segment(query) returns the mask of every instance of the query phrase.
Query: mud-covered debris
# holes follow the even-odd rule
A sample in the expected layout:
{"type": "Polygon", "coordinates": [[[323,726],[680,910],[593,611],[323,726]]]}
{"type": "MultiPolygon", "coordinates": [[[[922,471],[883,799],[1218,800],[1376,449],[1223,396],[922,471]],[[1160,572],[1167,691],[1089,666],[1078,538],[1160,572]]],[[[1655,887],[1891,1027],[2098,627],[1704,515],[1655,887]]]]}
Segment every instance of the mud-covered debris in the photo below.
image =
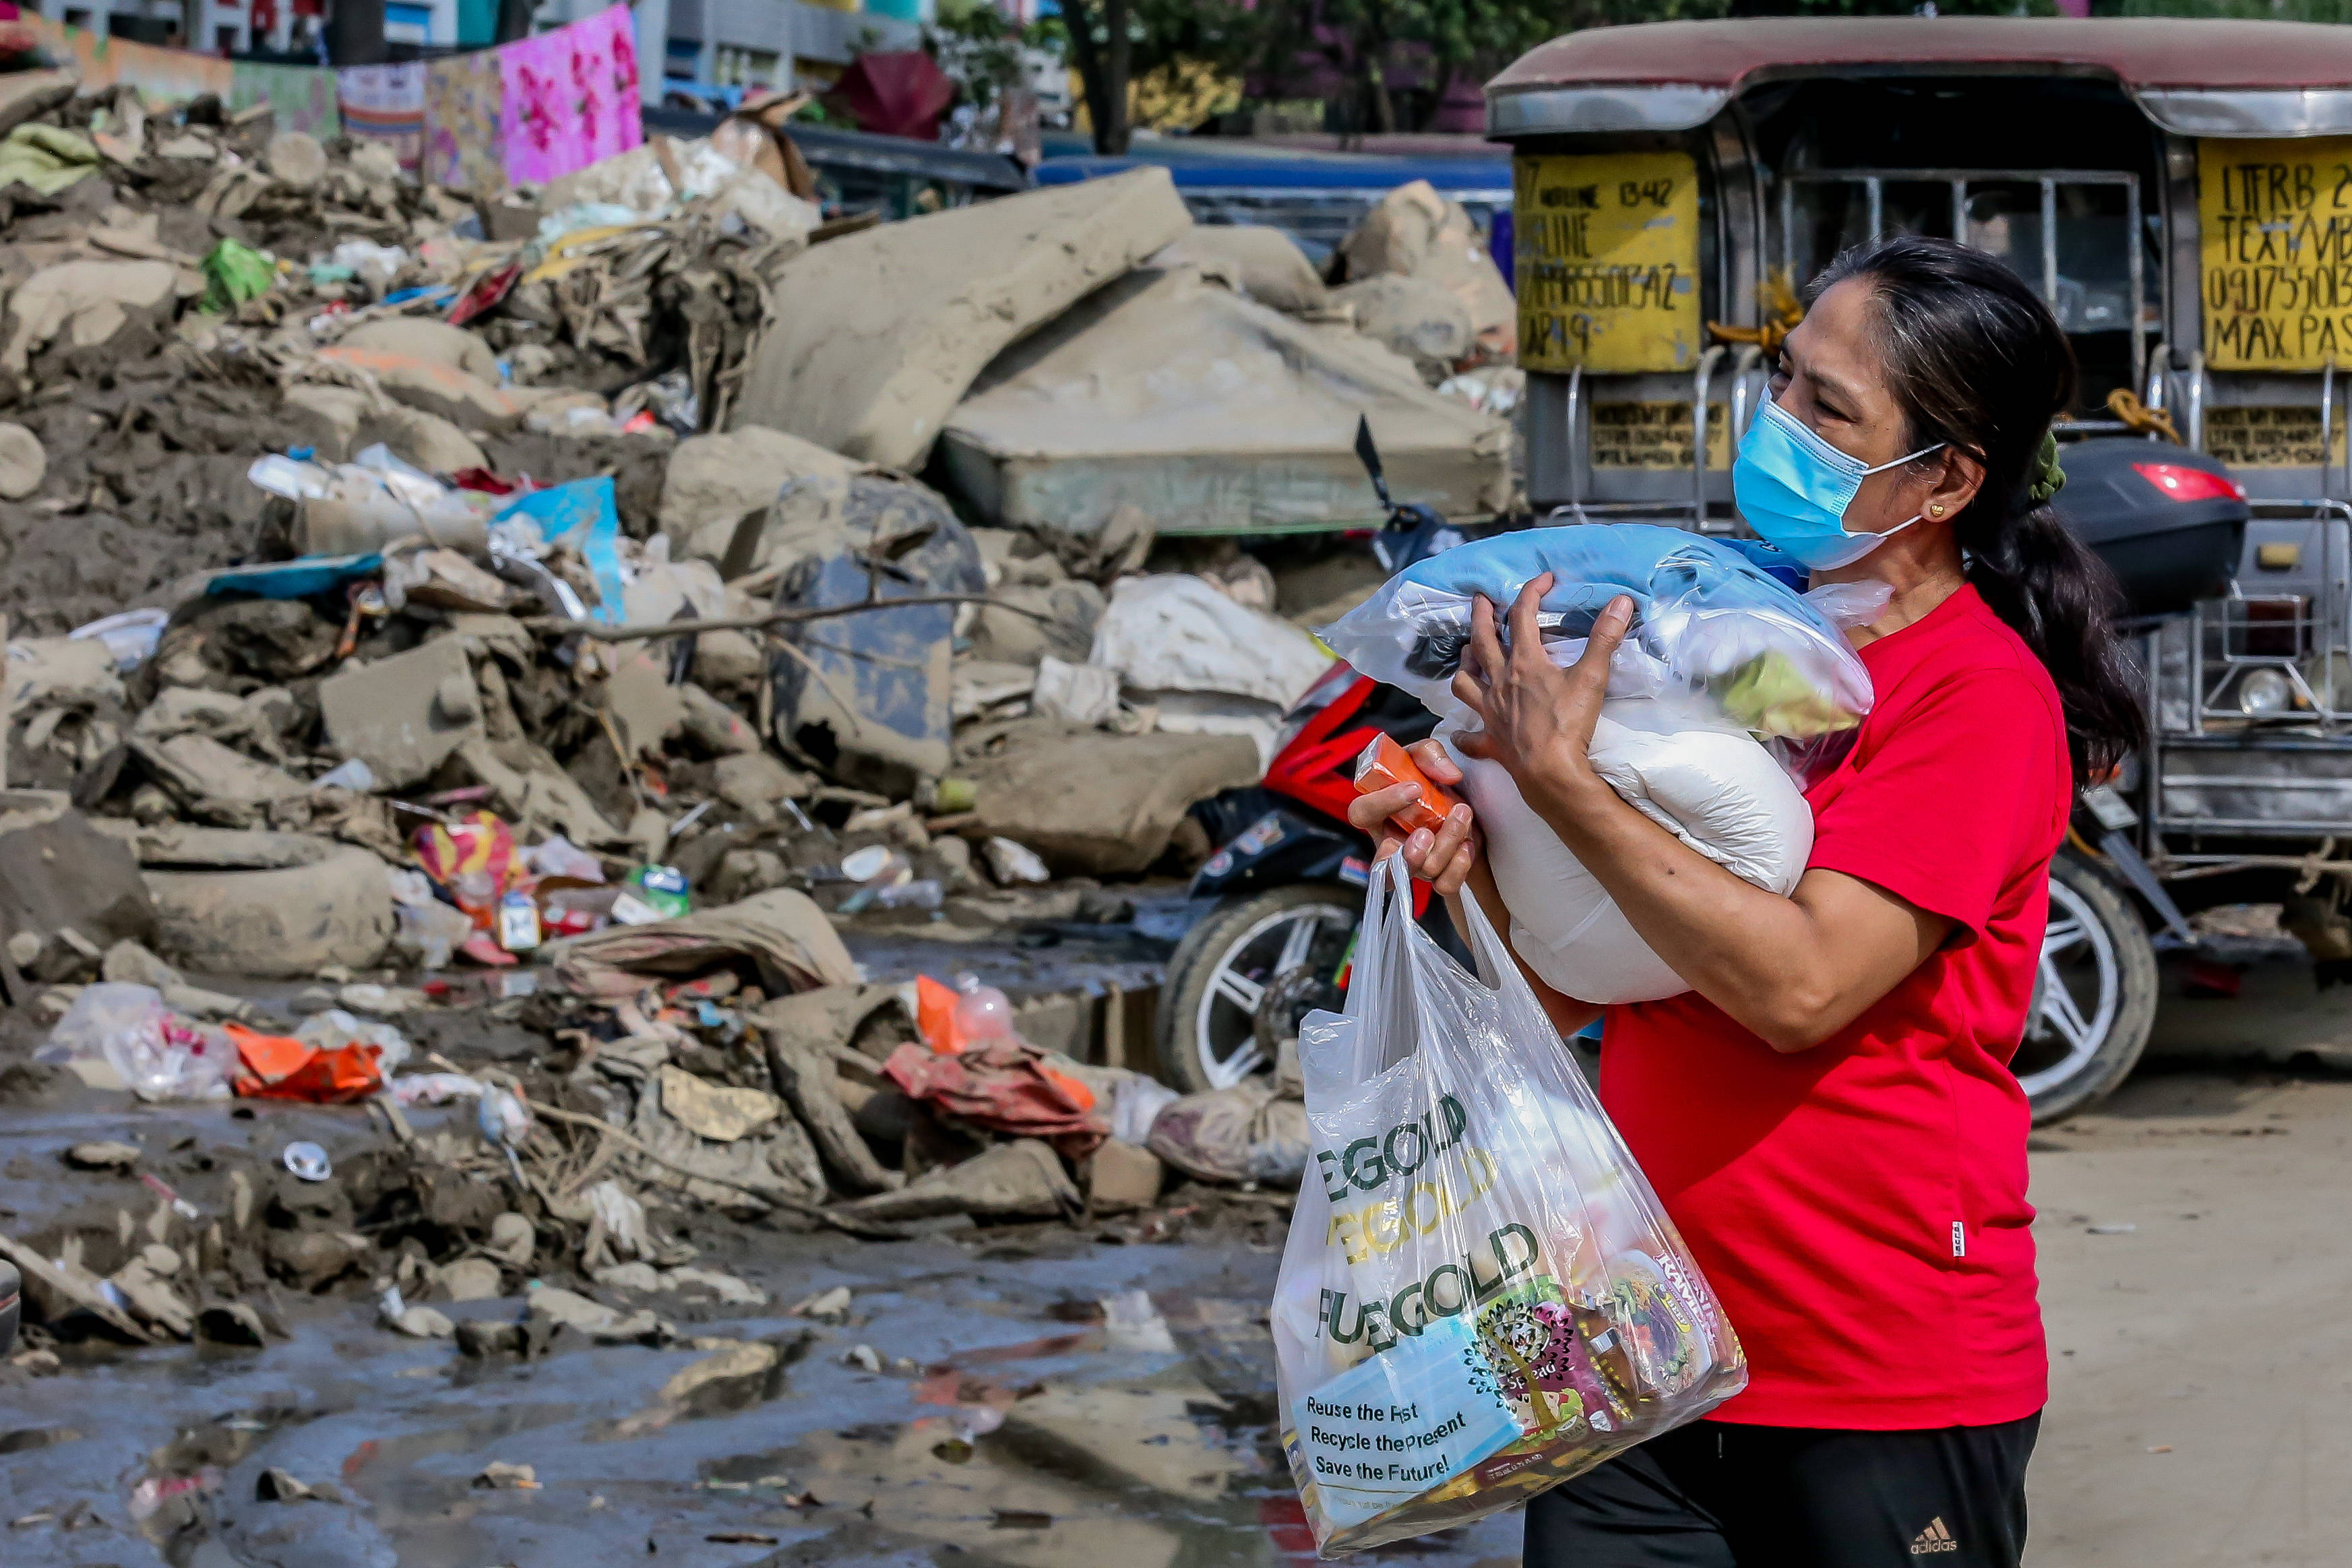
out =
{"type": "Polygon", "coordinates": [[[501,1267],[496,1262],[484,1258],[463,1258],[443,1266],[438,1271],[438,1281],[450,1301],[458,1302],[496,1299],[502,1294],[501,1267]]]}
{"type": "Polygon", "coordinates": [[[5,1235],[0,1235],[0,1258],[15,1264],[20,1272],[25,1297],[43,1323],[58,1324],[78,1312],[89,1314],[126,1340],[140,1343],[152,1343],[154,1337],[111,1298],[105,1289],[105,1282],[68,1257],[54,1262],[5,1235]]]}
{"type": "Polygon", "coordinates": [[[302,1482],[286,1469],[272,1467],[261,1471],[256,1482],[255,1501],[292,1503],[310,1501],[339,1504],[344,1500],[341,1488],[331,1481],[302,1482]]]}
{"type": "Polygon", "coordinates": [[[66,1150],[63,1157],[68,1165],[79,1170],[128,1172],[141,1158],[142,1151],[135,1145],[124,1143],[108,1141],[77,1144],[66,1150]]]}
{"type": "Polygon", "coordinates": [[[386,1321],[397,1332],[414,1338],[442,1340],[454,1339],[457,1326],[445,1314],[428,1305],[413,1305],[386,1321]]]}
{"type": "Polygon", "coordinates": [[[38,491],[47,469],[47,455],[38,437],[23,424],[0,421],[0,500],[19,501],[38,491]]]}
{"type": "Polygon", "coordinates": [[[961,831],[978,838],[1003,837],[1028,846],[1060,874],[1136,873],[1150,868],[1167,852],[1191,806],[1226,789],[1255,783],[1262,775],[1256,745],[1238,736],[1152,734],[1126,737],[1041,718],[1023,718],[970,726],[958,735],[957,772],[971,779],[978,801],[961,831]]]}
{"type": "Polygon", "coordinates": [[[1149,1150],[1130,1143],[1110,1140],[1098,1146],[1081,1166],[1080,1176],[1090,1207],[1098,1213],[1115,1213],[1150,1207],[1157,1202],[1166,1176],[1163,1163],[1149,1150]]]}
{"type": "Polygon", "coordinates": [[[700,1137],[729,1144],[775,1120],[783,1108],[777,1097],[761,1090],[713,1084],[675,1065],[664,1065],[658,1078],[662,1111],[700,1137]]]}
{"type": "Polygon", "coordinates": [[[529,1315],[562,1327],[577,1330],[603,1342],[665,1343],[675,1337],[675,1331],[646,1308],[625,1313],[572,1291],[543,1286],[530,1292],[529,1315]]]}
{"type": "Polygon", "coordinates": [[[771,995],[856,980],[856,968],[832,924],[803,894],[780,888],[731,904],[655,924],[609,929],[551,945],[541,956],[566,987],[582,995],[610,998],[634,997],[648,976],[689,978],[731,963],[749,962],[771,995]]]}
{"type": "Polygon", "coordinates": [[[1041,858],[1026,846],[1002,835],[992,835],[982,841],[982,855],[991,875],[1000,885],[1039,884],[1051,881],[1051,873],[1041,858]]]}
{"type": "Polygon", "coordinates": [[[740,422],[787,430],[857,458],[908,470],[919,468],[944,419],[996,352],[1186,232],[1192,225],[1166,172],[1148,167],[1074,188],[1040,191],[873,228],[813,247],[783,268],[780,282],[784,297],[805,302],[762,339],[746,376],[740,422]]]}
{"type": "Polygon", "coordinates": [[[1076,1214],[1084,1202],[1051,1146],[1037,1139],[1021,1139],[997,1145],[962,1163],[933,1169],[897,1191],[879,1193],[839,1206],[843,1211],[871,1220],[903,1222],[964,1214],[974,1218],[1054,1218],[1076,1214]]]}
{"type": "Polygon", "coordinates": [[[108,1280],[113,1297],[127,1304],[130,1311],[142,1321],[173,1337],[184,1340],[193,1336],[195,1321],[194,1310],[171,1281],[183,1271],[184,1262],[176,1249],[159,1243],[150,1243],[108,1280]]]}
{"type": "Polygon", "coordinates": [[[262,1348],[267,1344],[268,1336],[266,1323],[257,1310],[245,1301],[233,1301],[210,1304],[198,1311],[195,1324],[196,1338],[212,1343],[246,1348],[262,1348]]]}
{"type": "Polygon", "coordinates": [[[510,1211],[499,1215],[492,1222],[483,1247],[507,1267],[520,1270],[529,1269],[537,1246],[536,1229],[530,1218],[520,1213],[510,1211]]]}
{"type": "Polygon", "coordinates": [[[1339,265],[1348,279],[1401,276],[1434,284],[1453,295],[1468,319],[1477,358],[1507,361],[1517,350],[1517,315],[1511,292],[1462,204],[1439,194],[1428,182],[1415,180],[1390,191],[1339,246],[1339,265]]]}
{"type": "Polygon", "coordinates": [[[382,789],[404,789],[422,781],[465,742],[484,736],[482,702],[462,642],[444,637],[409,652],[368,664],[348,663],[319,685],[318,697],[327,745],[337,757],[364,760],[382,789]]]}
{"type": "Polygon", "coordinates": [[[1278,1094],[1271,1080],[1255,1076],[1231,1087],[1186,1095],[1161,1111],[1151,1124],[1149,1148],[1179,1172],[1199,1180],[1228,1185],[1250,1182],[1295,1186],[1305,1171],[1312,1143],[1302,1101],[1278,1094]]]}
{"type": "Polygon", "coordinates": [[[840,1285],[805,1297],[788,1310],[790,1315],[838,1324],[847,1322],[854,1295],[848,1286],[840,1285]]]}
{"type": "Polygon", "coordinates": [[[534,1490],[542,1489],[532,1465],[494,1461],[487,1466],[472,1479],[472,1486],[478,1490],[534,1490]]]}

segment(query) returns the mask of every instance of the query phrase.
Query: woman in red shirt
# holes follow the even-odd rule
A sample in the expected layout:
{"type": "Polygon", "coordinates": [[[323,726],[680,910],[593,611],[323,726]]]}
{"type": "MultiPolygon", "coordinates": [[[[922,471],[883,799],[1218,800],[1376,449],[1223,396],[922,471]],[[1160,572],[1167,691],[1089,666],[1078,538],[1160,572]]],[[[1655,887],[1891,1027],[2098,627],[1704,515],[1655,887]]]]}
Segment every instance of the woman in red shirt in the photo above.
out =
{"type": "MultiPolygon", "coordinates": [[[[1557,669],[1538,651],[1539,577],[1508,609],[1509,652],[1485,601],[1455,691],[1485,721],[1464,749],[1495,760],[1692,991],[1609,1011],[1600,1096],[1715,1287],[1750,1360],[1750,1386],[1703,1421],[1658,1437],[1529,1504],[1525,1557],[1532,1568],[2012,1566],[2026,1533],[2022,1480],[2047,1387],[2026,1190],[2028,1102],[2007,1065],[2026,1024],[2047,915],[2047,866],[2064,835],[2075,777],[2107,768],[2139,743],[2144,720],[2105,621],[2113,581],[2041,503],[2062,479],[2048,427],[2075,392],[2068,340],[2037,295],[1991,256],[1947,242],[1903,237],[1839,259],[1780,353],[1772,403],[1744,440],[1735,485],[1748,524],[1828,581],[1877,580],[1893,591],[1884,613],[1853,635],[1876,701],[1844,757],[1807,790],[1817,829],[1808,870],[1791,896],[1770,894],[1715,865],[1622,801],[1585,755],[1631,601],[1609,606],[1577,666],[1557,669]]],[[[1384,843],[1451,898],[1476,895],[1500,930],[1508,925],[1465,805],[1437,831],[1384,843]]],[[[1410,784],[1360,800],[1357,825],[1376,831],[1414,791],[1410,784]]],[[[1563,1033],[1601,1011],[1537,986],[1563,1033]]],[[[1424,744],[1418,759],[1442,783],[1459,779],[1438,748],[1424,744]]]]}

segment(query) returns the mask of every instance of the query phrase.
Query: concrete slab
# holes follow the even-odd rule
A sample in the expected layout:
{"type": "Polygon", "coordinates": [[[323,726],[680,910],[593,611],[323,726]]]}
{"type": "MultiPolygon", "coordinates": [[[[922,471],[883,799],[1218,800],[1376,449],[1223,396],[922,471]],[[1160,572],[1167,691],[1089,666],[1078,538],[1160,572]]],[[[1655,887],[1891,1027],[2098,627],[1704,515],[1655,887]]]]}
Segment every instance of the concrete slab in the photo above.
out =
{"type": "Polygon", "coordinates": [[[394,657],[344,669],[320,684],[319,698],[330,751],[340,758],[364,759],[383,789],[403,789],[424,779],[465,741],[485,735],[480,698],[460,638],[441,638],[394,657]]]}
{"type": "Polygon", "coordinates": [[[1184,234],[1192,225],[1165,169],[1149,168],[882,225],[815,246],[783,268],[774,290],[779,317],[754,351],[731,426],[763,425],[799,435],[846,455],[909,472],[920,467],[950,412],[992,358],[1010,344],[1184,234]]]}

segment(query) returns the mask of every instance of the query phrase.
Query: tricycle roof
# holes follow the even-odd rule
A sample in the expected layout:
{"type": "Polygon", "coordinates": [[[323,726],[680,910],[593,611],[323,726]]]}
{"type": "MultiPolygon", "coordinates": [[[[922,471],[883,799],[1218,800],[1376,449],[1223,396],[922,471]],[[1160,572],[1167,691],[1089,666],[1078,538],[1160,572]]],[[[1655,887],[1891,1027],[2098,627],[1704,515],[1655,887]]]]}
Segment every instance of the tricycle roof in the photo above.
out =
{"type": "Polygon", "coordinates": [[[1742,89],[1776,81],[1875,76],[2045,75],[2115,79],[2165,129],[2183,135],[2273,137],[2352,132],[2352,27],[2292,22],[2153,18],[2081,19],[1969,16],[1805,18],[1672,22],[1588,28],[1551,40],[1523,56],[1486,85],[1489,134],[1500,138],[1565,133],[1683,131],[1706,123],[1742,89]]]}

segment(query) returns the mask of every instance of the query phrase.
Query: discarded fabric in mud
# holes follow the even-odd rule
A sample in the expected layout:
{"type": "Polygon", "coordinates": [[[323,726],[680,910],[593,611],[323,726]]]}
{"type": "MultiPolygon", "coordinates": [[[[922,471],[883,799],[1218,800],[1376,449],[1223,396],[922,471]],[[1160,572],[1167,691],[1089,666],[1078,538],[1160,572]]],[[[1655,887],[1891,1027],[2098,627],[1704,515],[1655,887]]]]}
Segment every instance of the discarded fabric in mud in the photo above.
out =
{"type": "Polygon", "coordinates": [[[1187,231],[1192,225],[1165,170],[1145,168],[1078,185],[1033,192],[866,230],[814,247],[783,267],[777,297],[793,302],[752,355],[736,422],[786,430],[856,458],[907,471],[918,470],[950,410],[996,352],[1187,231]]]}
{"type": "Polygon", "coordinates": [[[549,944],[541,955],[564,987],[583,996],[619,998],[635,996],[649,976],[686,978],[734,964],[749,964],[760,984],[773,994],[855,982],[857,971],[828,919],[804,894],[778,888],[746,900],[648,925],[618,927],[549,944]]]}
{"type": "Polygon", "coordinates": [[[1065,874],[1119,874],[1144,872],[1166,854],[1191,806],[1228,788],[1255,783],[1263,774],[1257,747],[1243,736],[1156,734],[1120,736],[1040,717],[971,725],[958,737],[956,771],[971,781],[977,799],[969,825],[958,830],[971,837],[1006,837],[1033,850],[1051,869],[1065,874]]]}
{"type": "Polygon", "coordinates": [[[1278,1187],[1295,1186],[1305,1172],[1312,1138],[1302,1100],[1279,1096],[1270,1080],[1255,1076],[1231,1087],[1183,1096],[1158,1113],[1147,1144],[1150,1150],[1172,1167],[1196,1179],[1227,1185],[1255,1182],[1278,1187]]]}
{"type": "Polygon", "coordinates": [[[1014,1135],[1045,1139],[1069,1158],[1082,1159],[1108,1136],[1108,1123],[1090,1088],[1068,1073],[1055,1070],[1043,1052],[1011,1039],[977,1043],[953,1054],[940,1054],[920,1045],[901,1045],[883,1065],[883,1071],[912,1099],[931,1103],[971,1124],[1014,1135]]]}
{"type": "Polygon", "coordinates": [[[960,1214],[977,1218],[1052,1218],[1076,1215],[1083,1207],[1081,1198],[1050,1145],[1036,1139],[1025,1138],[996,1146],[958,1165],[933,1169],[897,1191],[881,1193],[836,1206],[839,1212],[872,1221],[905,1222],[960,1214]]]}

